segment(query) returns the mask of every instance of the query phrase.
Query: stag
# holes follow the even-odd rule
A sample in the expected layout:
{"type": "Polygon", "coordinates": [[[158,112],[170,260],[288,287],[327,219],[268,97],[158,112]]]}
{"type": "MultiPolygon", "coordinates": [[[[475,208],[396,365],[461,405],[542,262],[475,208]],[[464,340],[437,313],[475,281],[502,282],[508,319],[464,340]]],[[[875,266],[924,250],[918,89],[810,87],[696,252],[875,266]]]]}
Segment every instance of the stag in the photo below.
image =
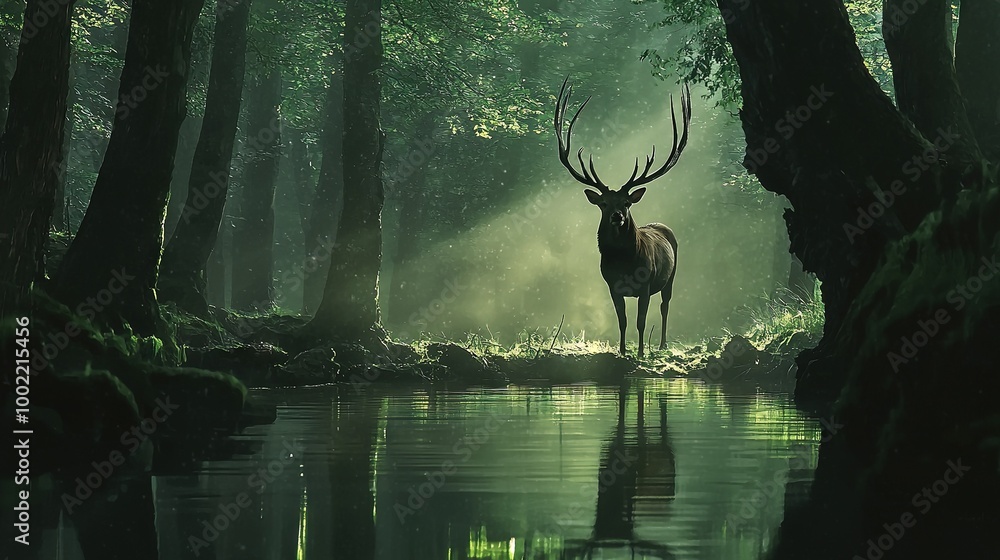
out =
{"type": "Polygon", "coordinates": [[[654,171],[655,145],[640,174],[639,157],[628,181],[617,190],[612,190],[598,177],[591,154],[588,166],[585,162],[582,148],[575,154],[580,166],[579,172],[572,163],[570,145],[574,125],[589,101],[589,96],[577,110],[564,131],[565,117],[573,93],[567,77],[560,90],[555,109],[554,127],[558,140],[559,158],[574,179],[588,187],[584,191],[589,201],[600,208],[602,216],[598,231],[598,245],[601,256],[601,273],[608,286],[617,315],[620,337],[619,352],[625,356],[626,326],[625,297],[638,297],[637,329],[639,334],[638,356],[643,358],[645,322],[651,296],[661,293],[660,313],[662,324],[659,349],[666,344],[667,318],[677,264],[677,240],[672,230],[659,222],[637,227],[629,208],[641,200],[646,191],[645,185],[663,176],[675,166],[687,144],[691,115],[690,90],[684,85],[681,100],[683,130],[679,138],[673,96],[670,100],[673,135],[672,149],[666,161],[654,171]]]}

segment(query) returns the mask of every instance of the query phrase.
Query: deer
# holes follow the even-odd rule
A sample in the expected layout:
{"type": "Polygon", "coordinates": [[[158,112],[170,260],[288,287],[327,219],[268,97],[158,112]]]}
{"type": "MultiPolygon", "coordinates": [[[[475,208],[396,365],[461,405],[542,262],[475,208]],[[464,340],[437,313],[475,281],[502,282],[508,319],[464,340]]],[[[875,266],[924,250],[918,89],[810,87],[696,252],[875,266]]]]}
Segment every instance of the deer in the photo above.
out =
{"type": "Polygon", "coordinates": [[[647,313],[651,296],[660,293],[661,327],[659,349],[666,347],[667,319],[677,265],[677,238],[670,228],[658,222],[637,227],[630,211],[631,206],[640,202],[646,191],[646,185],[662,177],[676,165],[687,144],[691,118],[690,88],[685,84],[681,94],[682,132],[679,138],[673,95],[670,100],[673,135],[672,149],[665,162],[652,172],[656,153],[655,144],[641,172],[638,156],[632,174],[626,183],[615,191],[601,180],[595,168],[593,154],[589,158],[589,166],[584,162],[583,147],[575,154],[581,170],[576,169],[571,158],[571,141],[574,124],[592,98],[588,97],[579,107],[565,128],[565,118],[573,91],[568,76],[561,88],[556,102],[554,123],[560,161],[576,181],[585,185],[584,192],[589,202],[601,209],[601,220],[597,233],[601,275],[608,286],[617,316],[619,331],[619,353],[626,357],[626,297],[638,297],[638,358],[643,358],[645,349],[644,338],[647,313]]]}

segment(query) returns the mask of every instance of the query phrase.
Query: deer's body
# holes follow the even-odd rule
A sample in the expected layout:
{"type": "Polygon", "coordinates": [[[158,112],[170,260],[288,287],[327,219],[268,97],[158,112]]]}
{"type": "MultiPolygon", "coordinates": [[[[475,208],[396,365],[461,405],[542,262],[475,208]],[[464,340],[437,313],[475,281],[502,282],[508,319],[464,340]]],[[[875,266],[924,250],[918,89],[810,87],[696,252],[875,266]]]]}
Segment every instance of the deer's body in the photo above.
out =
{"type": "Polygon", "coordinates": [[[653,223],[637,228],[630,219],[624,232],[617,232],[603,224],[598,233],[598,247],[601,254],[601,269],[602,275],[612,292],[627,297],[639,297],[645,290],[652,296],[671,287],[676,265],[677,240],[672,230],[663,224],[653,223]]]}
{"type": "MultiPolygon", "coordinates": [[[[601,255],[601,273],[608,286],[617,314],[620,337],[619,352],[624,355],[627,321],[625,310],[625,297],[638,297],[637,329],[639,334],[638,355],[643,356],[646,317],[651,296],[661,293],[661,318],[660,349],[664,347],[667,333],[666,324],[677,264],[677,240],[672,230],[663,224],[654,223],[639,227],[635,225],[630,210],[631,205],[639,202],[647,190],[640,187],[666,174],[677,162],[687,143],[690,120],[690,92],[686,87],[682,99],[683,133],[678,139],[676,118],[673,122],[673,147],[665,163],[650,175],[656,152],[647,157],[645,167],[640,175],[638,158],[631,177],[620,189],[612,190],[598,178],[592,157],[588,168],[584,161],[581,148],[577,154],[581,170],[576,170],[570,160],[570,144],[573,127],[586,102],[576,111],[564,135],[563,129],[565,114],[572,90],[565,81],[557,101],[554,125],[559,141],[559,159],[575,179],[591,188],[584,191],[589,201],[601,209],[602,218],[598,231],[598,244],[601,255]]],[[[673,115],[673,101],[670,108],[673,115]]]]}
{"type": "Polygon", "coordinates": [[[601,255],[601,274],[608,286],[618,317],[620,340],[620,353],[625,354],[625,334],[627,323],[624,298],[633,296],[639,300],[637,327],[639,334],[640,357],[644,349],[644,337],[646,317],[650,300],[653,295],[661,294],[660,314],[661,318],[660,349],[666,342],[666,325],[677,261],[677,240],[672,230],[663,224],[655,223],[637,227],[630,215],[622,227],[618,228],[603,220],[598,233],[598,245],[601,255]]]}

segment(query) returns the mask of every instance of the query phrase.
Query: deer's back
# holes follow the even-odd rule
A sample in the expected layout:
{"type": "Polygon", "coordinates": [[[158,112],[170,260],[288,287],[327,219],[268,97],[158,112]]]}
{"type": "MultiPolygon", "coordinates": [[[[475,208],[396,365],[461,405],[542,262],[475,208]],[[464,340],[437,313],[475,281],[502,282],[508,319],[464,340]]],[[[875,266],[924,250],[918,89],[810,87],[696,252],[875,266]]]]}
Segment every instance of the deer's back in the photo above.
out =
{"type": "Polygon", "coordinates": [[[644,253],[654,269],[653,279],[651,289],[653,293],[658,292],[674,275],[676,263],[677,240],[673,231],[667,226],[661,223],[652,223],[638,228],[640,247],[640,252],[644,253]]]}

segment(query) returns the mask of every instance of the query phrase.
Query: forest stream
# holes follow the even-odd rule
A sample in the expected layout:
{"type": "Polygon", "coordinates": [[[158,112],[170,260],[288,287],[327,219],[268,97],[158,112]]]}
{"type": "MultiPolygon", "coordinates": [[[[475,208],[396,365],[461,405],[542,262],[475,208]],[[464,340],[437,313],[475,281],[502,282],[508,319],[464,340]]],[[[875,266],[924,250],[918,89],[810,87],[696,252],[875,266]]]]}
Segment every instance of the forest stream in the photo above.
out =
{"type": "MultiPolygon", "coordinates": [[[[155,517],[130,538],[158,541],[159,559],[329,559],[372,557],[380,559],[553,558],[756,558],[769,547],[788,503],[801,501],[808,492],[820,438],[820,424],[799,414],[786,396],[757,394],[733,396],[694,379],[629,379],[622,387],[585,385],[444,391],[422,386],[374,385],[361,392],[345,385],[253,391],[253,397],[278,409],[275,423],[252,427],[235,437],[240,450],[227,459],[203,461],[190,472],[153,476],[149,501],[115,512],[115,518],[155,517]]],[[[45,530],[40,558],[63,560],[85,559],[65,512],[45,530]]]]}

